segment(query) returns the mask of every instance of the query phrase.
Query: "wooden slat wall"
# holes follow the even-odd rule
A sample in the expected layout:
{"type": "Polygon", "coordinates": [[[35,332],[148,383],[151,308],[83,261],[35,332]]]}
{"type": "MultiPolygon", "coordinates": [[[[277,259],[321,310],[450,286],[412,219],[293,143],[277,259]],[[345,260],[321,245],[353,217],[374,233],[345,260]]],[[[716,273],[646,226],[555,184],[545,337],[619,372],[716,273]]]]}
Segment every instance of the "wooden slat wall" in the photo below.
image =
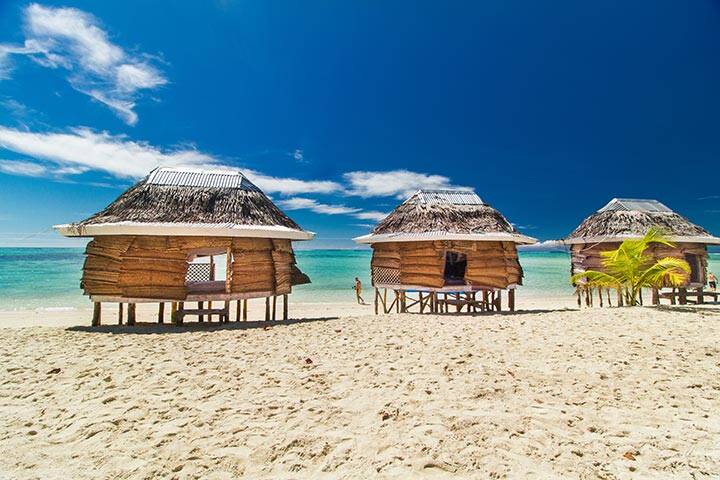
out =
{"type": "Polygon", "coordinates": [[[497,288],[505,288],[513,284],[522,285],[523,272],[519,262],[515,242],[467,242],[473,244],[466,249],[454,248],[454,250],[464,252],[467,257],[466,281],[472,285],[497,288]]]}
{"type": "MultiPolygon", "coordinates": [[[[602,243],[593,245],[573,245],[571,251],[571,273],[579,273],[588,270],[594,270],[603,271],[602,258],[601,252],[619,248],[620,243],[602,243]]],[[[707,262],[708,256],[705,244],[685,243],[678,243],[673,247],[657,244],[650,246],[646,252],[656,259],[671,257],[679,258],[685,260],[685,253],[697,255],[700,259],[701,265],[701,281],[704,285],[707,275],[707,262]]]]}
{"type": "Polygon", "coordinates": [[[405,242],[400,244],[400,280],[402,285],[418,285],[439,288],[444,286],[444,268],[445,264],[444,255],[444,251],[438,249],[433,242],[405,242]]]}
{"type": "Polygon", "coordinates": [[[87,246],[81,286],[86,294],[128,297],[133,298],[150,298],[182,300],[188,295],[185,283],[189,255],[200,250],[229,250],[232,254],[230,292],[237,293],[270,292],[277,294],[290,294],[295,260],[290,241],[246,238],[130,236],[105,236],[94,238],[87,246]]]}

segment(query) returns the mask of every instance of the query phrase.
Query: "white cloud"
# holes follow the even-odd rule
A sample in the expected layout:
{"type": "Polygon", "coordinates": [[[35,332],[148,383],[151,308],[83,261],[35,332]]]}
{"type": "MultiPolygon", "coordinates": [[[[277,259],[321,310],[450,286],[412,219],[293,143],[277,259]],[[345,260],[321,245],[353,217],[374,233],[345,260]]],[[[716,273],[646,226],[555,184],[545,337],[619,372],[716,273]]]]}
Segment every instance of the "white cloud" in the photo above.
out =
{"type": "Polygon", "coordinates": [[[453,186],[449,178],[441,175],[431,175],[405,170],[393,170],[391,171],[357,171],[345,173],[344,178],[350,185],[349,194],[365,197],[384,197],[393,196],[400,199],[408,197],[419,189],[435,189],[458,188],[453,186]]]}
{"type": "Polygon", "coordinates": [[[47,168],[43,165],[32,162],[11,160],[0,160],[0,172],[7,173],[7,174],[24,176],[39,177],[45,176],[47,172],[47,168]]]}
{"type": "Polygon", "coordinates": [[[312,211],[319,214],[336,215],[348,215],[363,220],[379,220],[384,218],[388,214],[377,211],[364,211],[360,208],[352,207],[340,204],[324,204],[312,199],[301,197],[293,197],[287,199],[279,200],[278,204],[282,207],[288,210],[298,210],[303,209],[312,211]]]}
{"type": "Polygon", "coordinates": [[[147,56],[130,54],[109,40],[108,33],[101,28],[98,19],[86,12],[73,8],[57,8],[31,4],[24,10],[24,27],[26,39],[23,45],[0,45],[0,80],[9,78],[11,70],[9,59],[10,54],[27,55],[37,63],[48,68],[63,68],[69,71],[68,80],[73,88],[108,106],[129,125],[134,125],[138,120],[134,107],[140,90],[156,88],[168,82],[159,70],[148,62],[147,56]]]}
{"type": "Polygon", "coordinates": [[[360,209],[346,206],[344,205],[331,205],[320,203],[315,200],[301,197],[295,197],[278,201],[279,205],[288,210],[308,209],[316,213],[333,215],[344,214],[351,214],[362,211],[360,209]]]}
{"type": "Polygon", "coordinates": [[[353,215],[355,217],[362,220],[372,220],[379,221],[385,218],[388,214],[384,212],[376,211],[364,211],[353,215]]]}
{"type": "Polygon", "coordinates": [[[115,136],[105,132],[98,132],[85,128],[77,128],[65,133],[46,132],[42,133],[27,132],[0,126],[0,147],[18,153],[58,165],[63,173],[79,173],[89,170],[101,170],[123,178],[136,178],[144,176],[152,169],[158,166],[192,166],[199,167],[218,164],[218,159],[212,156],[196,150],[187,148],[174,150],[161,149],[144,142],[131,141],[126,136],[115,136]]]}
{"type": "Polygon", "coordinates": [[[267,194],[278,193],[282,195],[286,195],[307,194],[311,193],[320,194],[328,194],[343,191],[343,186],[336,182],[323,180],[303,180],[291,178],[282,178],[269,176],[253,170],[243,170],[248,178],[267,194]]]}

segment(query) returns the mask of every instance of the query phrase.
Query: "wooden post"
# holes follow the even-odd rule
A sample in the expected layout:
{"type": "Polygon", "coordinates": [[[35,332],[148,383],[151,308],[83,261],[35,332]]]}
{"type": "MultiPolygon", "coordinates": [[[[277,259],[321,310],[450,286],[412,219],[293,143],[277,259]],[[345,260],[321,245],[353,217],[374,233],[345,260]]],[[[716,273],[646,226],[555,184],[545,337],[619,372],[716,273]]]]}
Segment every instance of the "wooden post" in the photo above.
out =
{"type": "Polygon", "coordinates": [[[641,287],[639,290],[639,302],[640,306],[643,306],[644,302],[643,301],[643,291],[641,287]]]}
{"type": "Polygon", "coordinates": [[[128,306],[127,325],[135,325],[136,321],[136,304],[134,303],[129,303],[128,306]]]}
{"type": "Polygon", "coordinates": [[[287,321],[289,317],[289,312],[288,305],[289,295],[284,293],[283,298],[283,320],[287,321]]]}
{"type": "Polygon", "coordinates": [[[178,324],[181,325],[184,323],[184,302],[178,302],[178,309],[177,313],[178,317],[178,324]]]}
{"type": "Polygon", "coordinates": [[[383,304],[384,308],[383,309],[386,314],[390,312],[388,311],[387,306],[387,288],[384,288],[384,299],[383,304]]]}
{"type": "Polygon", "coordinates": [[[687,292],[686,288],[682,287],[678,289],[678,298],[679,302],[677,302],[681,305],[686,305],[687,303],[687,292]]]}
{"type": "Polygon", "coordinates": [[[510,289],[508,292],[508,308],[510,312],[514,312],[515,310],[515,289],[510,289]]]}
{"type": "Polygon", "coordinates": [[[230,319],[230,302],[229,300],[225,300],[224,305],[223,323],[229,323],[230,319]]]}
{"type": "Polygon", "coordinates": [[[123,323],[123,304],[121,301],[118,305],[118,325],[122,325],[123,323]]]}
{"type": "Polygon", "coordinates": [[[657,306],[658,305],[660,304],[659,293],[659,292],[658,288],[654,287],[652,289],[652,304],[657,306]]]}
{"type": "Polygon", "coordinates": [[[502,292],[503,291],[499,290],[497,292],[497,297],[496,301],[497,305],[497,311],[502,311],[502,292]]]}
{"type": "Polygon", "coordinates": [[[609,307],[612,307],[610,292],[610,289],[606,289],[607,301],[609,307]]]}
{"type": "Polygon", "coordinates": [[[265,321],[269,321],[270,319],[270,301],[269,297],[266,297],[265,300],[265,321]]]}
{"type": "Polygon", "coordinates": [[[92,326],[100,326],[101,324],[101,303],[99,302],[94,302],[93,313],[93,315],[91,323],[92,326]]]}
{"type": "Polygon", "coordinates": [[[277,294],[273,296],[272,305],[272,321],[275,321],[276,319],[277,294]]]}
{"type": "Polygon", "coordinates": [[[671,293],[670,301],[671,305],[676,305],[676,290],[677,289],[673,288],[671,293]]]}
{"type": "Polygon", "coordinates": [[[599,305],[602,309],[603,305],[604,307],[603,303],[602,288],[600,287],[598,289],[599,305]]]}
{"type": "Polygon", "coordinates": [[[248,301],[247,299],[243,299],[243,321],[247,321],[248,315],[248,301]]]}
{"type": "MultiPolygon", "coordinates": [[[[226,255],[226,277],[225,284],[226,282],[225,289],[226,293],[231,293],[232,266],[232,248],[227,246],[226,255]]],[[[228,320],[229,322],[229,317],[228,320]]]]}
{"type": "MultiPolygon", "coordinates": [[[[209,300],[208,303],[208,309],[212,309],[212,301],[209,300]]],[[[212,314],[208,314],[208,322],[212,322],[212,314]]]]}
{"type": "Polygon", "coordinates": [[[177,302],[172,302],[171,305],[171,321],[175,326],[179,325],[178,320],[177,308],[178,306],[177,302]]]}
{"type": "Polygon", "coordinates": [[[696,289],[697,297],[697,304],[703,304],[704,302],[703,289],[704,288],[700,287],[696,289]]]}
{"type": "Polygon", "coordinates": [[[164,323],[164,302],[160,302],[159,304],[158,315],[158,323],[160,324],[164,323]]]}
{"type": "Polygon", "coordinates": [[[241,314],[242,306],[242,300],[240,299],[239,298],[236,302],[236,319],[235,317],[236,322],[239,322],[241,318],[242,312],[241,314]]]}
{"type": "Polygon", "coordinates": [[[623,305],[623,300],[622,291],[621,289],[617,289],[617,303],[618,307],[622,307],[623,305]]]}
{"type": "MultiPolygon", "coordinates": [[[[204,307],[204,303],[203,301],[199,301],[197,304],[198,309],[203,309],[204,307]]],[[[198,321],[200,322],[204,322],[204,314],[203,316],[202,314],[198,316],[198,321]]]]}
{"type": "Polygon", "coordinates": [[[375,290],[374,301],[374,309],[375,315],[378,315],[379,311],[379,304],[378,298],[379,296],[379,292],[377,287],[375,287],[374,292],[375,290]]]}

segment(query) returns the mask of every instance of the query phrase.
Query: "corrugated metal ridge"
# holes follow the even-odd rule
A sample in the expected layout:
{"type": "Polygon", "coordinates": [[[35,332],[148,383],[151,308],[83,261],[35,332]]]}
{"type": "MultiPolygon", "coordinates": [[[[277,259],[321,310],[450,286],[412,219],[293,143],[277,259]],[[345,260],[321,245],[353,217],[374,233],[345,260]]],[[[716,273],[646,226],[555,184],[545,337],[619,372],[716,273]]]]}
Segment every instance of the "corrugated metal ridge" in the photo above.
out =
{"type": "Polygon", "coordinates": [[[182,187],[215,188],[226,188],[252,190],[257,190],[257,187],[251,182],[239,171],[221,170],[210,170],[174,168],[159,168],[152,171],[148,177],[147,183],[153,185],[175,186],[182,187]]]}
{"type": "Polygon", "coordinates": [[[414,195],[411,198],[412,203],[435,204],[471,205],[486,205],[475,192],[470,190],[448,189],[425,190],[421,189],[414,195]]]}
{"type": "Polygon", "coordinates": [[[597,212],[599,213],[609,211],[635,211],[653,213],[673,213],[672,210],[657,200],[651,199],[640,199],[618,198],[614,198],[606,205],[597,212]]]}

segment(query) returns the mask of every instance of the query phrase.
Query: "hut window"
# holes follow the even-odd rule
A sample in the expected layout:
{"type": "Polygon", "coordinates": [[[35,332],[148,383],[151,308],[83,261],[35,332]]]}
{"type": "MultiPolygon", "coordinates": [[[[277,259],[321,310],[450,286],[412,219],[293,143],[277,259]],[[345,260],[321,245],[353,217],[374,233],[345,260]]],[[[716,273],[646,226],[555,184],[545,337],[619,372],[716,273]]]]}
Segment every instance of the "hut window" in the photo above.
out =
{"type": "Polygon", "coordinates": [[[698,255],[694,254],[686,253],[685,258],[691,269],[690,276],[690,283],[702,283],[704,282],[701,265],[700,258],[698,255]]]}
{"type": "Polygon", "coordinates": [[[224,291],[228,274],[226,266],[227,262],[227,255],[223,249],[223,253],[215,255],[205,252],[195,253],[188,256],[188,268],[186,276],[186,285],[190,292],[207,292],[224,291]]]}
{"type": "Polygon", "coordinates": [[[467,263],[466,255],[458,252],[448,251],[445,255],[445,262],[444,277],[446,285],[460,285],[465,284],[465,275],[467,263]]]}

